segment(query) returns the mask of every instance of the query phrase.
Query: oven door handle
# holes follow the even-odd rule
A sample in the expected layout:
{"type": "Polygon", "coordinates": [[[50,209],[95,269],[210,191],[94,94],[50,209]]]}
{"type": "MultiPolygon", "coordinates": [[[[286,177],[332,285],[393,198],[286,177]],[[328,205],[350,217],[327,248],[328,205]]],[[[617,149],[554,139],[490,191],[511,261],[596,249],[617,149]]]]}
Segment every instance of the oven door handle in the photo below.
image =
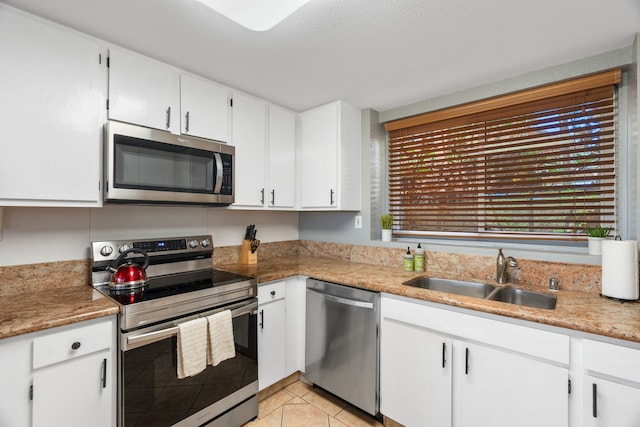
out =
{"type": "MultiPolygon", "coordinates": [[[[135,336],[127,337],[127,346],[133,348],[159,341],[177,335],[179,330],[178,326],[172,327],[135,336]]],[[[255,312],[258,306],[258,302],[256,302],[231,310],[232,318],[255,312]]],[[[197,317],[205,317],[226,310],[227,308],[216,310],[214,310],[197,317]]]]}

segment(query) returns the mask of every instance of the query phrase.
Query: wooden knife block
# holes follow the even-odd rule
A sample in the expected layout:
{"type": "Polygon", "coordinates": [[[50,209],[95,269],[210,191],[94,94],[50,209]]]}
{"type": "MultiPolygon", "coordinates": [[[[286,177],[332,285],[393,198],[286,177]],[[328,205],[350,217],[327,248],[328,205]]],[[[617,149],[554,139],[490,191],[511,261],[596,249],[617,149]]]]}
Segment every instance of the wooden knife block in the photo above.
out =
{"type": "Polygon", "coordinates": [[[238,263],[240,264],[244,264],[248,265],[257,264],[257,249],[253,254],[251,251],[251,240],[243,240],[241,245],[238,263]]]}

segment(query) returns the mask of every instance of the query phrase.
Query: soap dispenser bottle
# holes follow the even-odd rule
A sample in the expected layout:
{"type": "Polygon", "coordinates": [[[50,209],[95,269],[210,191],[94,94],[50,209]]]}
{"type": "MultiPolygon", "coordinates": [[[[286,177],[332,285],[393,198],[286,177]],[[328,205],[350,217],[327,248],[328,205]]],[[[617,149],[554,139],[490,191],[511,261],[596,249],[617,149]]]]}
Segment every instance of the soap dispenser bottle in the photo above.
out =
{"type": "Polygon", "coordinates": [[[424,271],[424,262],[425,258],[424,255],[424,251],[422,248],[420,243],[418,243],[418,245],[414,253],[414,270],[420,272],[424,271]]]}
{"type": "Polygon", "coordinates": [[[405,271],[409,272],[414,271],[414,261],[413,257],[411,253],[410,247],[407,247],[407,252],[404,256],[403,262],[404,270],[405,271]]]}

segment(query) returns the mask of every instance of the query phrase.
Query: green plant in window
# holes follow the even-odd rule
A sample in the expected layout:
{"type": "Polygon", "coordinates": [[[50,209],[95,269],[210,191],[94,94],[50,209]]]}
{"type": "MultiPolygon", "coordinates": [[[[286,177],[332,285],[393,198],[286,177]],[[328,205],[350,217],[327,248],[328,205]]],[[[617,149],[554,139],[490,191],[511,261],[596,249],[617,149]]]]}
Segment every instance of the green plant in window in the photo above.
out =
{"type": "Polygon", "coordinates": [[[599,225],[596,225],[592,227],[585,225],[583,229],[584,231],[589,237],[604,238],[608,237],[610,233],[613,230],[609,227],[603,227],[599,225]]]}
{"type": "Polygon", "coordinates": [[[381,218],[381,225],[382,229],[386,230],[390,230],[392,229],[393,219],[393,215],[386,213],[388,214],[385,214],[381,215],[380,220],[381,218]]]}

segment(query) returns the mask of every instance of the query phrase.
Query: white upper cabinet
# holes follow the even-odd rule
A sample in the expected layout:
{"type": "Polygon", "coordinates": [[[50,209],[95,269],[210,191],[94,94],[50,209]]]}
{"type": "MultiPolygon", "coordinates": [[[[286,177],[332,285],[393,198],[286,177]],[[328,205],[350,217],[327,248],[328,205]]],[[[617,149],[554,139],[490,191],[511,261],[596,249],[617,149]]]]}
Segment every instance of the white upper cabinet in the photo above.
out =
{"type": "Polygon", "coordinates": [[[234,93],[233,100],[233,132],[232,143],[236,147],[235,164],[235,206],[262,208],[264,204],[266,195],[265,184],[266,171],[265,167],[266,145],[266,102],[241,93],[234,93]]]}
{"type": "Polygon", "coordinates": [[[147,127],[225,142],[229,141],[229,99],[228,89],[214,83],[179,71],[171,66],[131,52],[112,48],[110,52],[109,73],[109,119],[137,124],[147,127]]]}
{"type": "Polygon", "coordinates": [[[229,142],[229,120],[230,110],[228,89],[214,83],[186,74],[181,74],[180,79],[181,109],[181,133],[194,136],[225,142],[229,142]]]}
{"type": "Polygon", "coordinates": [[[180,127],[180,79],[179,72],[174,68],[146,57],[124,50],[111,48],[109,54],[109,119],[137,124],[147,127],[169,131],[173,133],[179,133],[180,127]]]}
{"type": "Polygon", "coordinates": [[[106,67],[101,63],[99,43],[91,38],[0,4],[0,55],[2,62],[0,69],[0,115],[2,119],[2,154],[0,158],[0,206],[98,206],[100,202],[100,149],[106,90],[106,67]]]}
{"type": "Polygon", "coordinates": [[[300,172],[299,207],[303,210],[359,210],[361,205],[361,111],[341,101],[337,101],[299,114],[298,118],[299,168],[300,172]]]}
{"type": "Polygon", "coordinates": [[[295,133],[295,113],[273,105],[268,105],[268,161],[267,168],[268,172],[267,185],[268,191],[266,205],[271,208],[295,208],[295,164],[296,160],[295,133]]]}
{"type": "Polygon", "coordinates": [[[263,208],[288,210],[295,208],[295,181],[296,157],[295,128],[296,124],[295,113],[245,94],[236,92],[233,97],[233,133],[232,142],[236,149],[235,190],[235,207],[257,209],[263,208]]]}

